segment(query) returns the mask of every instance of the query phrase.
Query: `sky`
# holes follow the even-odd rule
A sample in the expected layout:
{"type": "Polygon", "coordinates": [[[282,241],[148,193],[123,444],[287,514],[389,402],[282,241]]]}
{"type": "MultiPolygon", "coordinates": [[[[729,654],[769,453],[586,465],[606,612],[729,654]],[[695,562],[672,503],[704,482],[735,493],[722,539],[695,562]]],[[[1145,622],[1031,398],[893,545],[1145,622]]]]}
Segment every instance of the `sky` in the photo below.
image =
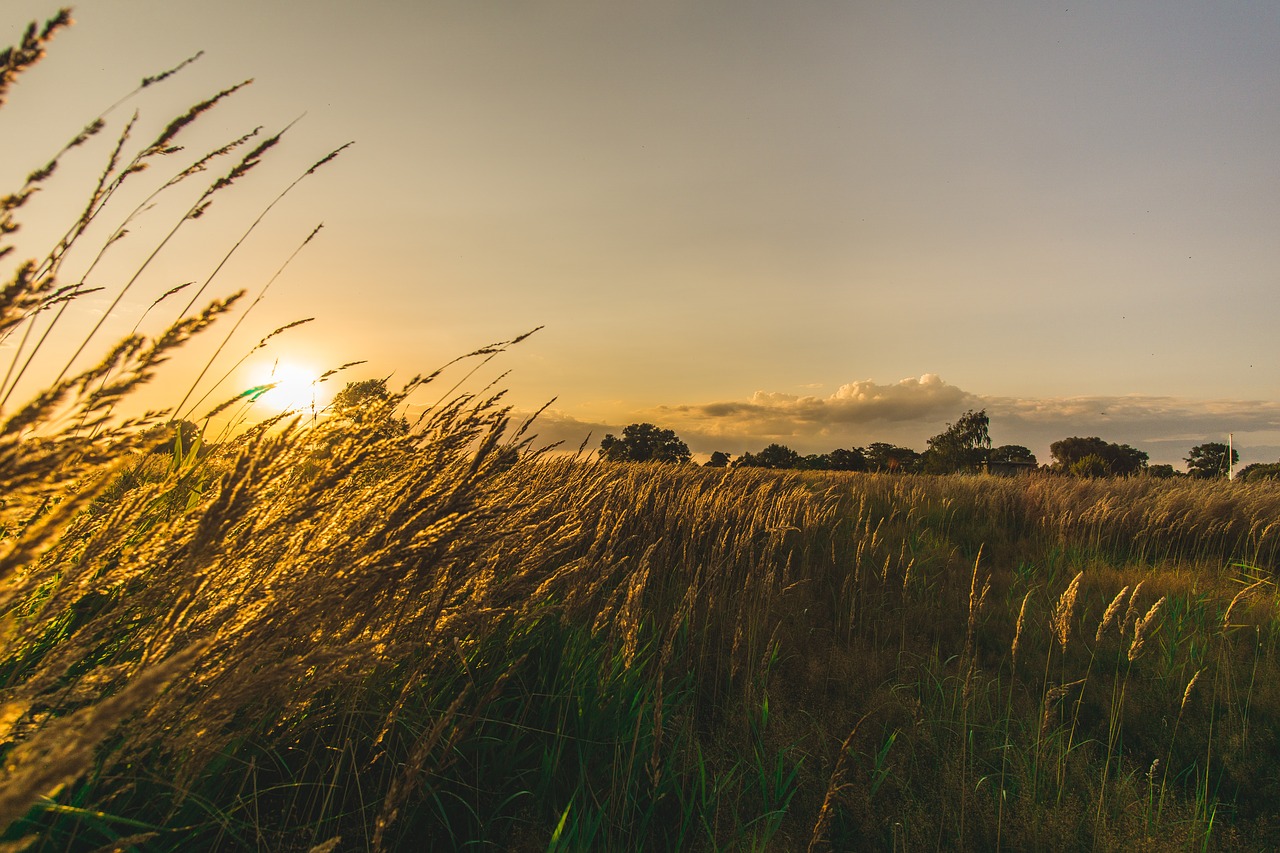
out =
{"type": "MultiPolygon", "coordinates": [[[[1077,434],[1130,444],[1180,468],[1191,446],[1232,436],[1243,463],[1280,459],[1280,157],[1280,6],[1272,2],[742,2],[401,2],[85,0],[41,64],[20,79],[0,113],[0,185],[8,192],[88,121],[150,76],[203,49],[201,60],[112,110],[104,136],[67,158],[48,190],[24,212],[19,253],[40,255],[74,215],[124,123],[136,108],[140,142],[196,101],[250,76],[254,82],[201,119],[178,153],[136,180],[162,180],[202,153],[260,124],[269,133],[297,120],[260,167],[167,245],[116,307],[107,299],[185,211],[182,189],[141,216],[85,282],[108,288],[75,304],[28,376],[31,383],[70,354],[84,329],[108,317],[84,363],[136,325],[160,328],[181,305],[147,307],[173,285],[206,278],[266,205],[310,164],[347,141],[356,143],[274,206],[207,287],[205,299],[244,287],[255,300],[205,377],[219,377],[277,326],[315,316],[252,354],[207,400],[227,398],[272,371],[318,372],[363,359],[336,378],[409,380],[480,346],[544,327],[467,380],[475,391],[496,380],[520,412],[554,401],[538,422],[540,439],[576,445],[641,420],[674,429],[696,453],[756,451],[774,441],[807,453],[885,441],[917,448],[968,410],[986,409],[994,444],[1024,444],[1046,463],[1051,441],[1077,434]],[[270,280],[318,223],[324,230],[270,280]]],[[[149,406],[174,407],[243,312],[237,312],[180,354],[146,393],[149,406]]],[[[0,43],[14,43],[27,22],[54,14],[54,4],[4,0],[0,43]]],[[[68,257],[62,280],[82,275],[94,252],[68,257]]],[[[135,189],[118,202],[121,217],[149,191],[135,189]]]]}

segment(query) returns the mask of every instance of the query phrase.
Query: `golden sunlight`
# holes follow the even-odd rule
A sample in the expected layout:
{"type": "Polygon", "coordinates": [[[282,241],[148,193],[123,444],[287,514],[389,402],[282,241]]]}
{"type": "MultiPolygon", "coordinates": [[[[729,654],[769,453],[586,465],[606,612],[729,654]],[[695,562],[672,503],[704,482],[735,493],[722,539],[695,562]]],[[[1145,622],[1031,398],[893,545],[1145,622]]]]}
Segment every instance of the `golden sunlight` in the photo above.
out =
{"type": "Polygon", "coordinates": [[[277,361],[254,373],[254,386],[274,386],[255,398],[257,404],[278,412],[306,412],[323,407],[323,403],[319,398],[318,371],[297,363],[277,361]]]}

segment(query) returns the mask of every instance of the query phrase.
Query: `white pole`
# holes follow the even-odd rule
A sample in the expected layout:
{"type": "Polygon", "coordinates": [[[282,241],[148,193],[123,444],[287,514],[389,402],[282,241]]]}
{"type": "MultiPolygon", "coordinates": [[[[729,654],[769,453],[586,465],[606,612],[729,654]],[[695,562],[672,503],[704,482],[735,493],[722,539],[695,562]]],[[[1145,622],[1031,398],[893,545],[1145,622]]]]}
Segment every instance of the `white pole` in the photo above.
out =
{"type": "Polygon", "coordinates": [[[1233,466],[1234,468],[1233,433],[1229,433],[1228,440],[1228,455],[1227,453],[1228,470],[1227,475],[1229,480],[1233,479],[1234,473],[1233,466]]]}

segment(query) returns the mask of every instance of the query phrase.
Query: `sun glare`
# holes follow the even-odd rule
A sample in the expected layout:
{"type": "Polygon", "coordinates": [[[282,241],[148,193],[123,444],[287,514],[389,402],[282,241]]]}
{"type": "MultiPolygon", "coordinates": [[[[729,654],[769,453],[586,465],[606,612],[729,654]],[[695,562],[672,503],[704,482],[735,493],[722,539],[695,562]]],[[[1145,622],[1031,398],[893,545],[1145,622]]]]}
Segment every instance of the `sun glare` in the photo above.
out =
{"type": "Polygon", "coordinates": [[[318,373],[302,365],[282,361],[266,367],[256,375],[255,386],[275,385],[256,398],[256,403],[278,412],[305,412],[323,405],[318,401],[319,389],[317,383],[318,373]]]}

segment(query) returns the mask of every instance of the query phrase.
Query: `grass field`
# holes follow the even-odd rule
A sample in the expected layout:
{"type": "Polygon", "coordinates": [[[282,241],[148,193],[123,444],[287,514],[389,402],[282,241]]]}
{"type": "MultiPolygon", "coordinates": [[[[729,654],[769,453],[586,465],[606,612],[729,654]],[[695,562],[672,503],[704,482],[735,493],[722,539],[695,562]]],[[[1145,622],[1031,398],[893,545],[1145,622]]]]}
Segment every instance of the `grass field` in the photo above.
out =
{"type": "Polygon", "coordinates": [[[37,834],[41,849],[87,849],[145,836],[148,849],[243,847],[302,850],[341,836],[337,849],[491,846],[495,849],[1258,849],[1276,844],[1277,601],[1280,489],[1187,481],[791,474],[523,458],[494,451],[499,411],[471,402],[443,413],[423,435],[368,442],[355,424],[248,437],[200,459],[167,452],[116,458],[6,537],[5,820],[11,839],[37,834]]]}
{"type": "MultiPolygon", "coordinates": [[[[130,395],[172,353],[236,305],[234,296],[189,313],[156,339],[129,337],[93,367],[52,377],[29,403],[0,402],[0,850],[1049,850],[1251,850],[1280,848],[1280,611],[1280,487],[1271,482],[802,473],[603,463],[536,452],[497,393],[449,392],[408,431],[396,421],[409,392],[445,381],[432,374],[353,416],[269,422],[218,439],[120,416],[130,395]]],[[[80,220],[47,257],[20,264],[0,294],[0,334],[9,343],[5,399],[40,346],[77,347],[47,333],[84,284],[58,285],[55,273],[120,184],[171,153],[173,137],[217,101],[200,103],[129,160],[126,132],[80,220]]],[[[192,210],[253,169],[275,142],[243,138],[178,176],[185,181],[225,158],[236,161],[192,210]]],[[[52,170],[51,166],[0,205],[0,234],[52,170]]],[[[61,23],[29,33],[28,65],[61,23]]]]}

